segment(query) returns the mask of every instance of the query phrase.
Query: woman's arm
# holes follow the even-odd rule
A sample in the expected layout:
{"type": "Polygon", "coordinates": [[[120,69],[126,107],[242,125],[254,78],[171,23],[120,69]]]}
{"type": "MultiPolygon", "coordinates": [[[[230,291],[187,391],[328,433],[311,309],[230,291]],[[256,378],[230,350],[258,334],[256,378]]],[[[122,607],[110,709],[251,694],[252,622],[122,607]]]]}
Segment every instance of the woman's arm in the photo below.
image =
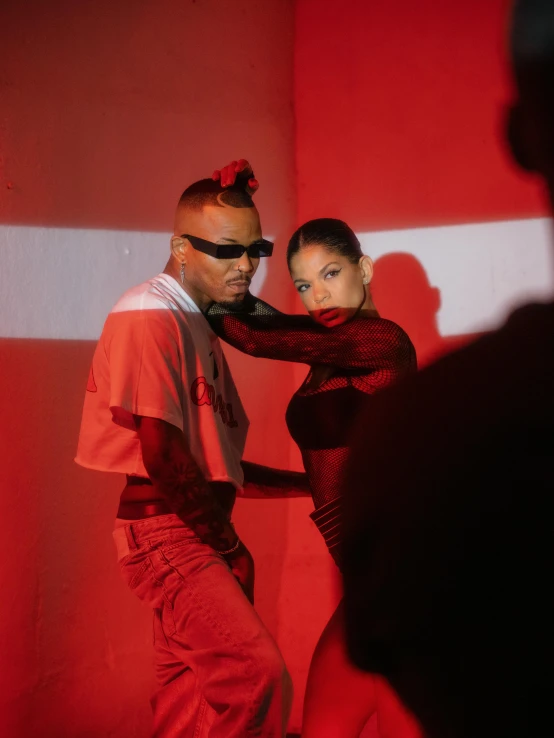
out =
{"type": "Polygon", "coordinates": [[[246,461],[242,461],[242,466],[244,473],[243,497],[250,498],[285,498],[311,496],[308,478],[305,472],[299,472],[280,470],[246,461]]]}
{"type": "Polygon", "coordinates": [[[206,317],[210,323],[217,327],[219,324],[218,320],[227,315],[236,315],[243,316],[247,315],[260,318],[284,314],[264,301],[248,292],[241,303],[235,309],[231,309],[226,305],[213,302],[206,313],[206,317]]]}
{"type": "Polygon", "coordinates": [[[321,364],[345,369],[388,370],[402,373],[416,368],[415,350],[407,334],[396,323],[380,318],[358,318],[332,328],[326,328],[316,323],[309,316],[284,314],[276,312],[264,312],[267,308],[274,310],[259,300],[260,305],[247,312],[208,314],[208,318],[215,332],[234,347],[252,356],[308,364],[321,364]]]}

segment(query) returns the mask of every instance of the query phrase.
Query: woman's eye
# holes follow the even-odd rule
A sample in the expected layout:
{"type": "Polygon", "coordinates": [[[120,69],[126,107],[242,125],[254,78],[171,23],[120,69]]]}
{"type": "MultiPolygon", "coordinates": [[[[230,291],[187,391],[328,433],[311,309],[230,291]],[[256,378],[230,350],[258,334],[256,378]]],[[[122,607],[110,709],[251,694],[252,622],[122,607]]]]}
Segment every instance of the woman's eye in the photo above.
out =
{"type": "Polygon", "coordinates": [[[298,286],[298,292],[301,293],[305,292],[308,289],[309,285],[305,284],[298,286]]]}
{"type": "Polygon", "coordinates": [[[339,274],[341,270],[332,270],[325,275],[325,279],[329,278],[333,278],[339,274]]]}

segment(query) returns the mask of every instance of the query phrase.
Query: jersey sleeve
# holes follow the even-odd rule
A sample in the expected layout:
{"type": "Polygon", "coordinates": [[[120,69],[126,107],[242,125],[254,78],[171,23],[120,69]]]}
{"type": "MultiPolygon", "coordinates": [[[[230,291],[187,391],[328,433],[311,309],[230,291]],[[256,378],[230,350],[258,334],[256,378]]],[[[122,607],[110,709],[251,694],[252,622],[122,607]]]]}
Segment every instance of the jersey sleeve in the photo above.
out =
{"type": "Polygon", "coordinates": [[[309,316],[275,313],[243,313],[224,312],[209,317],[212,327],[219,336],[236,348],[252,356],[300,363],[325,365],[346,369],[409,371],[415,368],[416,362],[414,347],[406,333],[394,322],[379,318],[358,318],[332,328],[327,328],[316,323],[309,316]]]}
{"type": "Polygon", "coordinates": [[[161,419],[183,430],[182,386],[183,382],[179,332],[170,309],[117,312],[109,316],[112,321],[109,341],[105,347],[110,368],[110,394],[109,405],[114,422],[128,428],[135,429],[134,415],[161,419]]]}

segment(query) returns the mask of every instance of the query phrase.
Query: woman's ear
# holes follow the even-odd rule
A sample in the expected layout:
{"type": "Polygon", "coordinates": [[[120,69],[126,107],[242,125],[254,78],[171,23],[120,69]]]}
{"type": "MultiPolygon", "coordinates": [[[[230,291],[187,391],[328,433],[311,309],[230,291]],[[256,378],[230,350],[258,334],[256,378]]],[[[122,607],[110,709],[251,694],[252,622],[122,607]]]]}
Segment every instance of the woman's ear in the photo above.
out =
{"type": "Polygon", "coordinates": [[[359,262],[359,266],[362,274],[363,283],[367,285],[370,283],[373,277],[373,262],[369,256],[364,255],[360,258],[359,262]]]}

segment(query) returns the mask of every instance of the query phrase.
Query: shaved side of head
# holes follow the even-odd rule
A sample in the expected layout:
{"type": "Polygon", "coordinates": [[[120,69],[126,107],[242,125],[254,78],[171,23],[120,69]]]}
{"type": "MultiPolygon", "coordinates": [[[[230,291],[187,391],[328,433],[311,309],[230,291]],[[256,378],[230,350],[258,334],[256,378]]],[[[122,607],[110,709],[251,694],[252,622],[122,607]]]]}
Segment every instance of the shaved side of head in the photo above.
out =
{"type": "Polygon", "coordinates": [[[182,223],[187,212],[200,213],[207,206],[217,207],[250,208],[255,207],[252,197],[245,189],[243,184],[236,184],[230,187],[223,188],[219,182],[211,179],[203,179],[191,185],[183,192],[177,206],[175,220],[176,225],[182,223]]]}

